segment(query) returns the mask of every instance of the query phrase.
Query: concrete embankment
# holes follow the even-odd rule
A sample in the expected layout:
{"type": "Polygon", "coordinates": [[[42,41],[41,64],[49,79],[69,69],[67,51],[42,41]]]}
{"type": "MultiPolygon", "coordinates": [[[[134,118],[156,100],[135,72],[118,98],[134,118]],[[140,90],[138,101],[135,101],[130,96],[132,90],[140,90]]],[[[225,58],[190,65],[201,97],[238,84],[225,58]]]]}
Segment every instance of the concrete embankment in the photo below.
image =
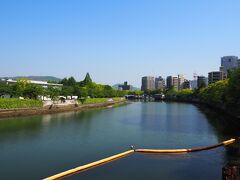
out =
{"type": "Polygon", "coordinates": [[[64,105],[56,104],[58,105],[53,105],[37,108],[25,108],[7,109],[0,109],[0,118],[16,117],[23,116],[37,115],[46,114],[50,114],[62,112],[75,111],[79,111],[84,109],[88,109],[104,107],[111,106],[119,104],[124,104],[128,102],[125,100],[121,100],[119,101],[110,101],[101,103],[87,104],[78,104],[64,105]]]}

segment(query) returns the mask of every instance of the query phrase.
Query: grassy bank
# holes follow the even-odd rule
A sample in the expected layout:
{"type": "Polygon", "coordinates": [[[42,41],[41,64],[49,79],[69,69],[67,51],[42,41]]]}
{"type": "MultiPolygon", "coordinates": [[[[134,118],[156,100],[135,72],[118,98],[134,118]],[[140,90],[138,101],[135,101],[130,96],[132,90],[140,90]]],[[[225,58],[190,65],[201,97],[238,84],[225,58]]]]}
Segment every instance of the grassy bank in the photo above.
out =
{"type": "Polygon", "coordinates": [[[26,116],[35,115],[50,114],[63,112],[78,111],[79,111],[87,109],[101,108],[111,106],[119,106],[127,103],[123,101],[119,101],[122,99],[120,98],[118,98],[113,101],[107,102],[108,98],[100,98],[98,100],[96,99],[92,99],[87,101],[89,102],[93,102],[90,104],[85,104],[78,106],[74,105],[76,104],[69,105],[63,106],[65,105],[59,105],[61,106],[55,105],[50,108],[49,107],[45,108],[21,108],[15,109],[9,108],[0,110],[0,118],[6,118],[13,117],[26,116]],[[104,103],[96,103],[98,102],[106,102],[104,103]]]}
{"type": "Polygon", "coordinates": [[[42,107],[43,105],[42,101],[29,99],[0,99],[0,109],[5,109],[20,108],[37,107],[42,107]]]}
{"type": "Polygon", "coordinates": [[[119,101],[122,99],[120,97],[116,97],[114,98],[87,98],[84,102],[84,104],[88,104],[101,103],[107,102],[109,99],[113,99],[115,101],[119,101]]]}

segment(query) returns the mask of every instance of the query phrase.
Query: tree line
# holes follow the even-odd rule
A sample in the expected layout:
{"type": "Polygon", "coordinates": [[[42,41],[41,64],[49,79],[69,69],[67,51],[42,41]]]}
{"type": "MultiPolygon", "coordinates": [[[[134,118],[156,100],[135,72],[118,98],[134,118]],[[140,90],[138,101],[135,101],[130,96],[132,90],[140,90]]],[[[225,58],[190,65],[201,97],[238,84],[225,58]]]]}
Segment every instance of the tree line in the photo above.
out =
{"type": "Polygon", "coordinates": [[[19,79],[16,84],[9,85],[5,83],[4,82],[0,83],[0,96],[5,94],[9,94],[12,97],[22,97],[32,99],[37,99],[39,95],[40,96],[44,96],[49,97],[52,99],[56,99],[60,96],[77,96],[80,98],[84,98],[88,97],[95,98],[122,97],[128,94],[139,95],[143,93],[140,91],[122,91],[113,89],[111,86],[107,85],[98,84],[92,81],[92,80],[89,73],[87,73],[84,79],[84,80],[78,82],[73,78],[75,77],[65,78],[60,81],[61,82],[56,82],[50,81],[47,83],[54,83],[63,84],[62,88],[51,86],[47,86],[49,87],[45,88],[39,85],[29,83],[29,79],[19,79]]]}
{"type": "Polygon", "coordinates": [[[210,105],[216,107],[227,110],[228,112],[232,112],[236,114],[240,114],[240,68],[228,72],[228,78],[224,80],[218,81],[207,86],[203,86],[194,90],[186,89],[179,91],[174,90],[176,89],[168,89],[165,93],[167,98],[175,100],[192,101],[196,101],[205,103],[210,105]]]}

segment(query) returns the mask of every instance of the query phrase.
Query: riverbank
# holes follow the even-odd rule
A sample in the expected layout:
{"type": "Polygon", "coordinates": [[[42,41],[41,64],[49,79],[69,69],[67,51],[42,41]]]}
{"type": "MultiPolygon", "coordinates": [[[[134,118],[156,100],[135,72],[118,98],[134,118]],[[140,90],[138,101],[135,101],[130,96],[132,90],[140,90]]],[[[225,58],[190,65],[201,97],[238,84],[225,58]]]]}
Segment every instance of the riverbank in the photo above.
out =
{"type": "Polygon", "coordinates": [[[85,109],[90,109],[104,107],[116,105],[126,104],[128,102],[125,100],[115,100],[111,101],[97,103],[83,104],[82,104],[60,105],[62,104],[51,105],[43,107],[25,108],[4,109],[0,109],[0,118],[6,118],[13,117],[26,116],[37,115],[46,114],[50,114],[63,112],[74,111],[79,111],[85,109]]]}
{"type": "Polygon", "coordinates": [[[230,117],[240,121],[240,114],[234,111],[232,111],[228,109],[224,106],[220,104],[211,104],[200,100],[196,98],[193,99],[189,98],[183,99],[185,98],[166,98],[165,101],[168,102],[181,102],[195,104],[207,107],[212,109],[213,110],[222,114],[224,114],[230,117]]]}

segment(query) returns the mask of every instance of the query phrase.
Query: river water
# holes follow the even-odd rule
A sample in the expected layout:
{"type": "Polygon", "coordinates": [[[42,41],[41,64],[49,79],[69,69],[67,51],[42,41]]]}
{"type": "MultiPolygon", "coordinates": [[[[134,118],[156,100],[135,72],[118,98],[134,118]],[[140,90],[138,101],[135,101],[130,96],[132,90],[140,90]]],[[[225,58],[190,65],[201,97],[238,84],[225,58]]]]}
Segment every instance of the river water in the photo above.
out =
{"type": "MultiPolygon", "coordinates": [[[[5,119],[0,119],[0,179],[41,179],[57,173],[125,151],[132,145],[137,148],[154,148],[158,149],[181,148],[189,148],[214,144],[240,135],[239,125],[232,125],[231,120],[218,113],[212,111],[208,109],[204,109],[191,104],[179,103],[149,102],[134,102],[129,105],[99,109],[37,116],[5,119]]],[[[240,158],[239,146],[237,144],[226,147],[222,147],[212,150],[187,154],[169,155],[133,154],[124,158],[96,168],[65,178],[67,179],[106,180],[149,179],[172,179],[176,180],[195,179],[221,179],[222,173],[222,168],[228,161],[238,161],[240,158]]]]}

